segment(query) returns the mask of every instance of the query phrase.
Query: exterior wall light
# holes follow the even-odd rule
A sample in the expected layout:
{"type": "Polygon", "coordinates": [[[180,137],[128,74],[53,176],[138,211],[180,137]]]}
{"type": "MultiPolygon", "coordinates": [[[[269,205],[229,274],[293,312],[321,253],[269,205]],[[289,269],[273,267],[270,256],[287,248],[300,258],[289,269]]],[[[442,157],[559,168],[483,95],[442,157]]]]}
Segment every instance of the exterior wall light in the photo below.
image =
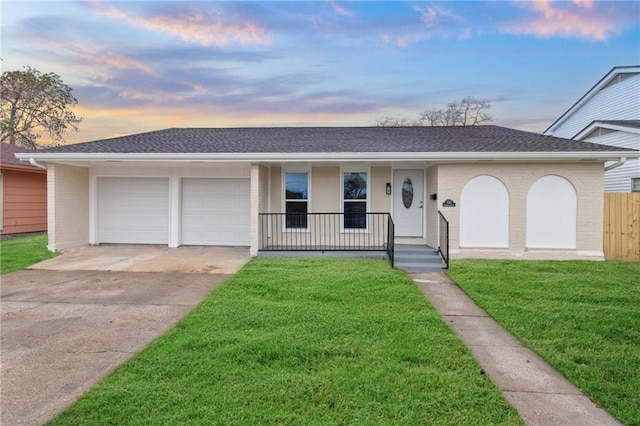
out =
{"type": "Polygon", "coordinates": [[[391,183],[387,182],[386,185],[386,191],[385,191],[387,195],[390,195],[391,193],[391,183]]]}

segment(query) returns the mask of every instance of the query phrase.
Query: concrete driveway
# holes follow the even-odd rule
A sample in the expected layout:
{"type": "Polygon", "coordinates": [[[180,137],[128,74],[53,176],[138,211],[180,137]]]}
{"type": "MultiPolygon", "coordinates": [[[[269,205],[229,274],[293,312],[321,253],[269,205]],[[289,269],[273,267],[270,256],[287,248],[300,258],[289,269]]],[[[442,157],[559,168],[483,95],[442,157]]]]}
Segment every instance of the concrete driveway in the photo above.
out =
{"type": "Polygon", "coordinates": [[[41,424],[55,417],[102,378],[169,329],[196,306],[211,291],[249,259],[248,250],[230,249],[221,255],[226,249],[210,248],[204,266],[198,263],[198,255],[189,260],[180,259],[187,250],[146,247],[111,246],[107,247],[87,247],[82,250],[66,253],[37,265],[33,268],[1,276],[0,303],[1,326],[0,335],[1,378],[0,395],[0,425],[28,425],[41,424]],[[169,256],[158,262],[158,256],[169,256]],[[216,252],[221,260],[216,264],[216,252]],[[134,272],[141,269],[153,272],[134,272]]]}

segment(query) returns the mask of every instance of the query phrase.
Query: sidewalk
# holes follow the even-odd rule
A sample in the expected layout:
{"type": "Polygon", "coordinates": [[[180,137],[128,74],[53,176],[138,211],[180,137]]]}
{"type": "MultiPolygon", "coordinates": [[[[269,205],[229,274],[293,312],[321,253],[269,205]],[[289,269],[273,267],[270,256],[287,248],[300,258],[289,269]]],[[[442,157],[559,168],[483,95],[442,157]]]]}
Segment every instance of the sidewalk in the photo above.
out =
{"type": "Polygon", "coordinates": [[[558,372],[532,351],[522,345],[518,340],[499,325],[473,302],[464,292],[443,273],[424,273],[422,274],[411,274],[411,278],[447,323],[461,338],[486,373],[498,387],[506,398],[516,409],[527,425],[551,426],[556,425],[570,426],[601,425],[621,425],[604,410],[600,408],[558,372]]]}

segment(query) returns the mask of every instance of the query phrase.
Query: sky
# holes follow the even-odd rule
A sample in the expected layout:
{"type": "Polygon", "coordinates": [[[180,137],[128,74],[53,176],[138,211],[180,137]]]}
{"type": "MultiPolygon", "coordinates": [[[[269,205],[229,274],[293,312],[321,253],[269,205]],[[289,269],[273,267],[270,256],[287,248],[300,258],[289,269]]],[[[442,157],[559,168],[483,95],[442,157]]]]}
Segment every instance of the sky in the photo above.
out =
{"type": "Polygon", "coordinates": [[[60,75],[79,102],[74,112],[83,118],[79,131],[65,134],[68,144],[174,127],[370,126],[381,116],[417,118],[422,110],[445,108],[448,103],[470,96],[491,101],[492,124],[541,133],[615,66],[640,65],[640,2],[630,1],[346,1],[202,1],[198,2],[144,1],[1,1],[0,55],[2,71],[19,70],[26,66],[60,75]]]}

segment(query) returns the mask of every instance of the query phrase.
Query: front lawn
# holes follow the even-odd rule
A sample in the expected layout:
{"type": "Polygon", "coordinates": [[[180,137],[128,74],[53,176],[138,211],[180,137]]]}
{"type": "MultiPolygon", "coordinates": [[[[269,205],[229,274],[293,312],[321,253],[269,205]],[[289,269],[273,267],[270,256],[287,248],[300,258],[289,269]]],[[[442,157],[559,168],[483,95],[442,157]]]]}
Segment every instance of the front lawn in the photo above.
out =
{"type": "Polygon", "coordinates": [[[516,412],[502,397],[495,385],[484,375],[464,345],[442,320],[407,276],[380,260],[286,259],[256,258],[214,292],[178,325],[97,385],[75,405],[54,421],[55,425],[131,424],[312,425],[523,424],[516,412]]]}
{"type": "Polygon", "coordinates": [[[640,425],[640,263],[595,262],[583,261],[513,261],[459,260],[452,263],[448,274],[461,287],[485,310],[526,345],[538,353],[576,385],[621,421],[630,425],[640,425]]]}
{"type": "Polygon", "coordinates": [[[0,274],[3,274],[23,269],[36,263],[56,256],[56,253],[47,250],[47,235],[35,235],[37,236],[18,237],[7,239],[0,241],[0,274]]]}

